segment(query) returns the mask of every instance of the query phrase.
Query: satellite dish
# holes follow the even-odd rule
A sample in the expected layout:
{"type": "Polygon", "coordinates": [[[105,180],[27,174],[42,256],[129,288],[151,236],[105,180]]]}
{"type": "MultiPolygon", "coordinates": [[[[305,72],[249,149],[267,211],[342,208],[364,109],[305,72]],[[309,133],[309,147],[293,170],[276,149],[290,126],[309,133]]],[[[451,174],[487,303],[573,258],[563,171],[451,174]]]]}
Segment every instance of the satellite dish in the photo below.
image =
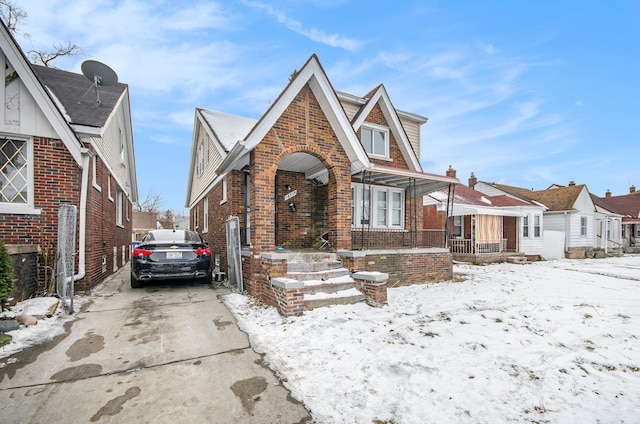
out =
{"type": "Polygon", "coordinates": [[[86,60],[81,65],[82,72],[92,83],[91,87],[87,90],[78,103],[82,100],[91,89],[94,88],[96,95],[96,105],[101,106],[98,87],[101,86],[110,86],[115,85],[118,81],[117,74],[108,66],[100,62],[93,60],[86,60]]]}

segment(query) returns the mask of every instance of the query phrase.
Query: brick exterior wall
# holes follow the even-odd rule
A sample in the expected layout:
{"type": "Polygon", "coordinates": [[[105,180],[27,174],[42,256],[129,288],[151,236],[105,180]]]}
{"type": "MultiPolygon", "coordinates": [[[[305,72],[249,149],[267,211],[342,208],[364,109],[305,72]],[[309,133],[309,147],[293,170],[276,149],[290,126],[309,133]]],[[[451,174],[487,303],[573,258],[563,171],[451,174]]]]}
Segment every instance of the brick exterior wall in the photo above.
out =
{"type": "MultiPolygon", "coordinates": [[[[57,242],[58,206],[63,203],[79,206],[82,183],[82,170],[60,140],[35,137],[33,170],[34,178],[34,207],[41,210],[40,215],[0,214],[0,236],[7,245],[33,244],[40,247],[36,282],[20,282],[28,287],[35,286],[37,292],[44,292],[55,261],[57,242]]],[[[114,264],[112,247],[117,246],[116,266],[123,266],[122,253],[124,247],[125,263],[129,260],[131,240],[131,227],[132,205],[124,195],[122,199],[129,212],[123,212],[123,227],[116,227],[115,222],[115,181],[112,179],[113,202],[106,199],[108,171],[98,158],[97,174],[98,184],[102,186],[102,193],[92,186],[92,174],[89,170],[86,216],[87,220],[86,233],[86,277],[75,283],[75,290],[80,291],[95,286],[113,271],[114,264]],[[102,272],[103,252],[106,252],[107,272],[102,272]]],[[[76,246],[78,246],[79,228],[76,228],[76,246]]],[[[78,260],[74,269],[78,270],[78,260]]]]}
{"type": "Polygon", "coordinates": [[[352,272],[363,271],[388,273],[388,287],[394,287],[429,282],[451,280],[453,276],[452,257],[449,251],[442,249],[425,249],[421,252],[415,250],[373,251],[357,252],[353,255],[340,254],[343,265],[352,272]]]}
{"type": "Polygon", "coordinates": [[[518,226],[518,222],[517,217],[503,216],[503,238],[507,239],[507,244],[506,249],[510,252],[516,252],[518,249],[517,242],[518,226]]]}
{"type": "Polygon", "coordinates": [[[326,186],[319,187],[312,181],[305,179],[304,174],[286,171],[278,171],[276,177],[277,184],[276,219],[276,245],[291,249],[316,247],[321,234],[327,230],[327,193],[326,186]],[[286,201],[285,196],[295,190],[298,194],[286,201]],[[292,212],[289,206],[290,201],[295,204],[296,211],[292,212]]]}
{"type": "Polygon", "coordinates": [[[76,290],[88,290],[102,281],[130,260],[133,223],[133,206],[123,192],[123,204],[125,209],[122,213],[122,226],[116,225],[116,193],[119,188],[116,181],[110,174],[102,159],[98,157],[96,161],[96,180],[102,190],[98,190],[92,183],[92,171],[89,172],[89,188],[87,201],[86,246],[86,277],[75,284],[76,290]],[[111,192],[109,195],[109,179],[111,187],[111,192]],[[114,247],[117,251],[114,256],[114,247]]]}
{"type": "Polygon", "coordinates": [[[445,228],[445,211],[437,211],[437,207],[434,205],[430,205],[426,206],[423,206],[423,229],[435,229],[440,230],[445,228]]]}

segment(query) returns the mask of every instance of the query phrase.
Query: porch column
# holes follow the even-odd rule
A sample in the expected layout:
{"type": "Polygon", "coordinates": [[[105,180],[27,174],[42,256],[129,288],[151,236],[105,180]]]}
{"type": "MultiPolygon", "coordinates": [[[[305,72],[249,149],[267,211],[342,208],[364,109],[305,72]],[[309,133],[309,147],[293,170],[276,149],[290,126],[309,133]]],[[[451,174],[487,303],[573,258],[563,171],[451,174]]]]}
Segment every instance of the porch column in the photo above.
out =
{"type": "Polygon", "coordinates": [[[328,199],[328,206],[330,237],[330,244],[333,249],[338,250],[344,249],[351,250],[351,177],[350,172],[346,169],[340,169],[333,167],[330,177],[328,199]]]}

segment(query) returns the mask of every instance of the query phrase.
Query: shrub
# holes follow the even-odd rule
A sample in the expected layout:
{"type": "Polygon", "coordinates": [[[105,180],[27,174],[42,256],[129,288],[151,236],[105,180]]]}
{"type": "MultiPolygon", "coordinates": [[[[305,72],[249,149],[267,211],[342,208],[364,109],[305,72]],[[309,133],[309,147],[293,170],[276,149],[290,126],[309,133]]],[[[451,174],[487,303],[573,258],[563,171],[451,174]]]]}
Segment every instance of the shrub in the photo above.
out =
{"type": "Polygon", "coordinates": [[[6,301],[12,293],[13,287],[13,275],[11,259],[8,251],[3,241],[0,239],[0,310],[4,311],[6,301]]]}

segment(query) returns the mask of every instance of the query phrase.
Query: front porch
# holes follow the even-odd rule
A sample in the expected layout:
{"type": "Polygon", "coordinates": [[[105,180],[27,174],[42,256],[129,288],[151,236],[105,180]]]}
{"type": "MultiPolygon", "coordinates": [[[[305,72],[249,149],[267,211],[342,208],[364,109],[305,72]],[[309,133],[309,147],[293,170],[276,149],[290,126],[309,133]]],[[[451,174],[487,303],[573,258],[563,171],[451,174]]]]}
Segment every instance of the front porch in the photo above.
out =
{"type": "Polygon", "coordinates": [[[387,288],[420,283],[451,280],[453,276],[451,254],[447,249],[439,248],[415,249],[357,250],[340,250],[336,252],[324,252],[313,249],[281,250],[253,255],[248,247],[242,251],[242,263],[244,287],[249,294],[267,304],[276,308],[284,316],[299,315],[310,309],[338,304],[348,304],[365,301],[372,306],[384,306],[387,302],[387,288]]]}

